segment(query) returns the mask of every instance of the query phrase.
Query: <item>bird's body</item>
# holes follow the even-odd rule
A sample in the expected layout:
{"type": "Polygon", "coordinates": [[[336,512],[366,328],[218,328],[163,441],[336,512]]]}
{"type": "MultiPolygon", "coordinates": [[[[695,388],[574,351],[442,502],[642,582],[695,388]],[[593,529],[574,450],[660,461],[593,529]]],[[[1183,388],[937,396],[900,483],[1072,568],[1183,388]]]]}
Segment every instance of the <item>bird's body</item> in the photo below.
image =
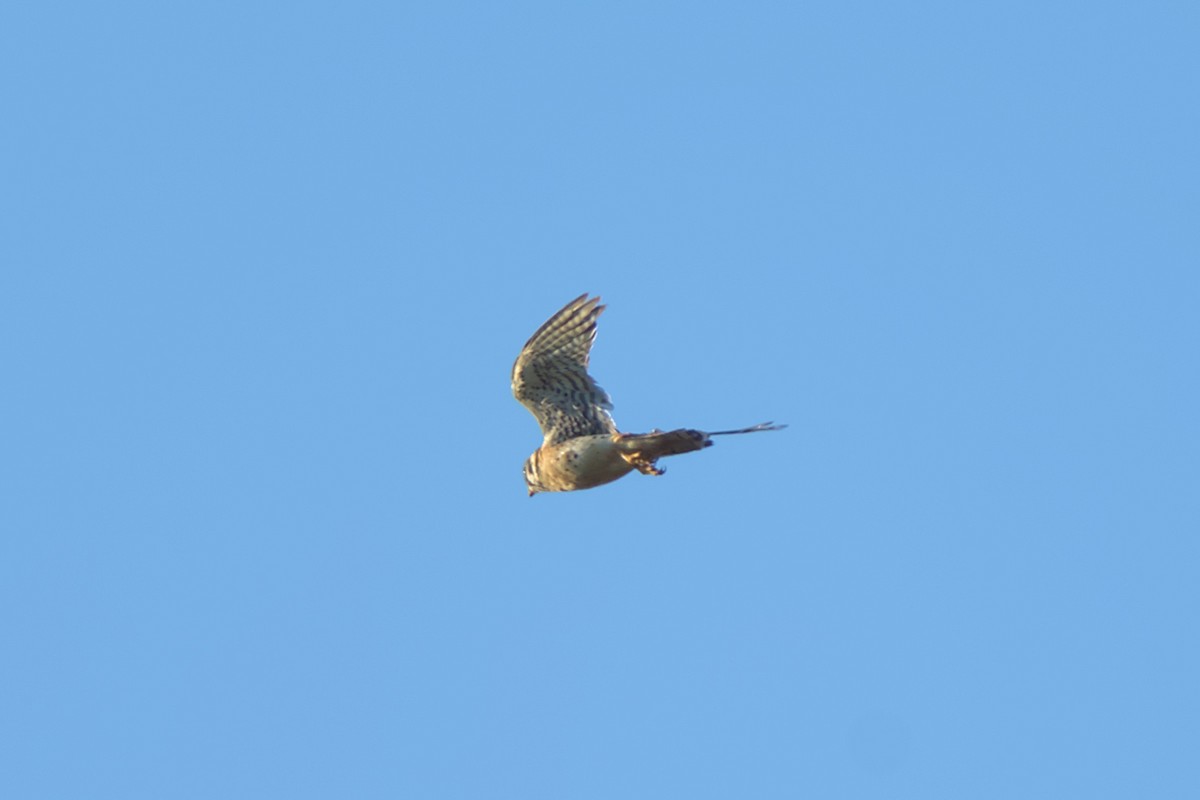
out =
{"type": "Polygon", "coordinates": [[[627,474],[634,469],[633,465],[623,458],[613,435],[599,434],[578,437],[556,444],[540,448],[531,456],[533,472],[538,478],[538,484],[541,491],[567,491],[589,488],[613,481],[627,474]]]}
{"type": "Polygon", "coordinates": [[[529,494],[585,489],[611,482],[636,469],[645,474],[662,475],[655,462],[662,457],[700,450],[711,445],[710,436],[781,429],[768,423],[748,428],[708,433],[687,428],[666,432],[655,430],[645,434],[620,434],[611,416],[612,402],[587,371],[589,353],[596,334],[596,320],[604,308],[596,297],[589,299],[586,294],[572,301],[542,325],[526,344],[513,366],[512,385],[514,396],[533,413],[544,433],[543,445],[526,460],[524,471],[529,494]]]}

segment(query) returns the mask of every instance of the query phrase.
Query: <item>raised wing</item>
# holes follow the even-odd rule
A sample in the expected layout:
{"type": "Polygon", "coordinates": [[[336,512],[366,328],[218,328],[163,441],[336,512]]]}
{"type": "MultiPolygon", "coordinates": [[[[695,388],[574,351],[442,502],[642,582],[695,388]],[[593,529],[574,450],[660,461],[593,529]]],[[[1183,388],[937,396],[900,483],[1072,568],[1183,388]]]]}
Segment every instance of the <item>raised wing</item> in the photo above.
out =
{"type": "Polygon", "coordinates": [[[617,429],[609,413],[612,403],[606,393],[587,372],[590,349],[596,335],[598,317],[605,307],[599,304],[599,297],[589,299],[586,293],[566,305],[539,328],[527,342],[514,364],[511,377],[513,394],[536,418],[544,435],[544,445],[551,445],[580,436],[615,433],[617,429]]]}

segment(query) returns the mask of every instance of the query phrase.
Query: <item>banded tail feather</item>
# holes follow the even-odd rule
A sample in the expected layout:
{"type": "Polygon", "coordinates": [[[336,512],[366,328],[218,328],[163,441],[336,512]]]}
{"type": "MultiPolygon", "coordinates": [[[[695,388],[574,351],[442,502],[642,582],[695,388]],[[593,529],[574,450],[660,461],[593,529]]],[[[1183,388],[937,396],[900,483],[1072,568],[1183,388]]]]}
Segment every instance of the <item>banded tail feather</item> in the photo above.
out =
{"type": "Polygon", "coordinates": [[[665,432],[655,430],[645,434],[616,434],[613,438],[621,452],[622,458],[645,474],[661,475],[664,471],[657,468],[655,462],[660,458],[697,451],[712,445],[711,436],[743,434],[764,431],[779,430],[787,426],[768,422],[745,428],[725,431],[709,432],[686,428],[665,432]]]}

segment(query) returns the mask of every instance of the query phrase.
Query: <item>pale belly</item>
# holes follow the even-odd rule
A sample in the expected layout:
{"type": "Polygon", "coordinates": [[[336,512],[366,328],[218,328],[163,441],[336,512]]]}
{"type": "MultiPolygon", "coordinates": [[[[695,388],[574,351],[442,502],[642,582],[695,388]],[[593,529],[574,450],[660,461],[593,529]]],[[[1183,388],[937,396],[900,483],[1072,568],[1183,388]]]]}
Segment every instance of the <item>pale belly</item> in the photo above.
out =
{"type": "Polygon", "coordinates": [[[545,467],[548,460],[554,465],[550,473],[554,475],[555,491],[590,488],[613,481],[629,473],[634,468],[622,458],[610,435],[597,435],[576,438],[560,444],[543,453],[543,481],[548,477],[545,467]]]}

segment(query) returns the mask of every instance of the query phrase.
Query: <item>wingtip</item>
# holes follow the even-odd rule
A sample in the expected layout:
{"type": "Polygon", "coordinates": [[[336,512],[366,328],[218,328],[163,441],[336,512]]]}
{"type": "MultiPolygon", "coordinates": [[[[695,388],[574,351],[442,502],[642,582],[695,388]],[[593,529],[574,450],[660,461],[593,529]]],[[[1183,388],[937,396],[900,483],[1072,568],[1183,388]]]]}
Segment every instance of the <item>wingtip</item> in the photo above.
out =
{"type": "Polygon", "coordinates": [[[605,310],[607,306],[602,304],[600,295],[591,296],[590,293],[585,293],[568,305],[576,306],[597,318],[605,310]]]}
{"type": "Polygon", "coordinates": [[[786,428],[787,424],[781,424],[777,425],[772,422],[767,422],[741,429],[709,432],[709,436],[720,435],[739,434],[756,432],[780,430],[786,428]]]}

